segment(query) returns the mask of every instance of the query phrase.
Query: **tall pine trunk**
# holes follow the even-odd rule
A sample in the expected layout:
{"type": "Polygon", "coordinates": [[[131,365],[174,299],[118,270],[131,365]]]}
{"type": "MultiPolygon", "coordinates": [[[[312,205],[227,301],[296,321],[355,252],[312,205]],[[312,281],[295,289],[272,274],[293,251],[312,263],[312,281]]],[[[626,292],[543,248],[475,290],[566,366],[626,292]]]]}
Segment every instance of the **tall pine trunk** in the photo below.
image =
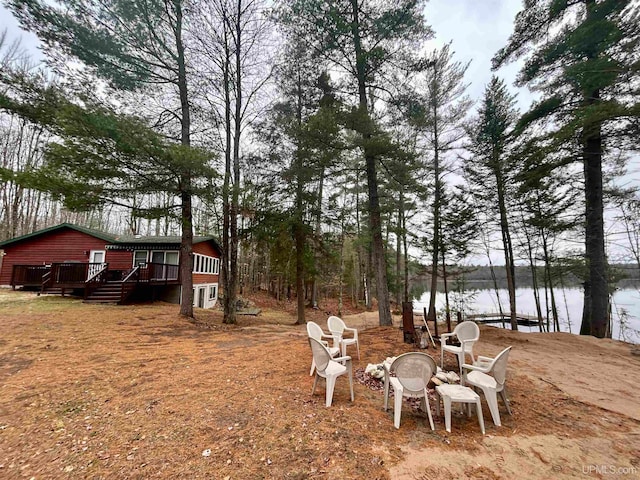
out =
{"type": "Polygon", "coordinates": [[[351,0],[353,20],[352,30],[354,45],[358,86],[360,119],[364,124],[364,129],[360,132],[364,141],[364,153],[368,186],[368,207],[374,274],[375,272],[380,327],[392,325],[388,287],[387,283],[386,264],[382,232],[381,214],[379,201],[376,156],[370,144],[373,133],[373,123],[368,110],[366,86],[366,74],[365,70],[366,62],[361,44],[358,0],[351,0]]]}
{"type": "Polygon", "coordinates": [[[602,166],[602,141],[599,124],[592,132],[586,132],[583,148],[585,183],[586,217],[585,233],[586,257],[588,276],[585,285],[585,292],[582,323],[580,333],[594,336],[598,338],[604,338],[608,332],[608,297],[607,266],[605,250],[604,223],[603,212],[604,208],[603,195],[602,166]]]}
{"type": "MultiPolygon", "coordinates": [[[[225,19],[224,26],[224,51],[225,57],[223,61],[223,81],[225,108],[225,167],[222,194],[223,199],[222,266],[222,277],[224,288],[223,304],[224,308],[224,323],[236,324],[235,307],[235,293],[231,281],[232,277],[230,269],[231,261],[231,241],[230,237],[231,221],[231,197],[230,193],[232,169],[232,157],[231,108],[231,79],[230,69],[231,55],[229,43],[227,24],[225,19]]],[[[225,9],[224,16],[229,15],[225,9]]]]}
{"type": "MultiPolygon", "coordinates": [[[[191,172],[187,169],[182,172],[180,177],[181,187],[181,231],[180,264],[180,274],[182,286],[181,296],[180,315],[193,318],[193,225],[191,172]]],[[[186,146],[190,146],[190,109],[188,95],[184,46],[182,42],[182,7],[181,0],[174,0],[176,15],[176,26],[175,33],[178,69],[178,85],[181,107],[181,143],[186,146]]]]}
{"type": "MultiPolygon", "coordinates": [[[[592,335],[598,338],[603,338],[608,335],[609,317],[608,305],[609,301],[604,229],[604,210],[602,164],[603,147],[602,142],[602,121],[597,119],[584,125],[582,132],[582,150],[584,167],[585,187],[585,252],[588,274],[584,290],[583,316],[580,334],[592,335]]],[[[586,107],[593,107],[600,103],[600,91],[596,89],[591,91],[584,91],[583,102],[586,107]]],[[[585,0],[587,21],[593,18],[598,4],[595,0],[585,0]]]]}
{"type": "MultiPolygon", "coordinates": [[[[506,209],[505,180],[498,170],[496,176],[497,183],[498,203],[500,215],[500,223],[504,252],[506,274],[510,308],[510,321],[512,330],[518,330],[518,325],[516,315],[515,271],[515,266],[512,243],[509,229],[508,218],[506,209]]],[[[498,159],[495,163],[498,164],[498,159]]]]}

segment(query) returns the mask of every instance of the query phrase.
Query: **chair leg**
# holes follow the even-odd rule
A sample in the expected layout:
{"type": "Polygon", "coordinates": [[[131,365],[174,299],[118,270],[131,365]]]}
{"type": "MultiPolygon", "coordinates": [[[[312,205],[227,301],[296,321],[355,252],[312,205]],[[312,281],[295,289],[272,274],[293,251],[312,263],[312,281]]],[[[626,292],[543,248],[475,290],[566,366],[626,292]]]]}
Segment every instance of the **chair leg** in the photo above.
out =
{"type": "Polygon", "coordinates": [[[318,381],[319,376],[318,376],[316,372],[316,375],[314,379],[314,383],[312,388],[312,392],[311,394],[312,396],[315,392],[315,391],[318,381]]]}
{"type": "Polygon", "coordinates": [[[444,406],[445,422],[446,431],[450,433],[451,433],[451,398],[447,396],[442,396],[444,406]]]}
{"type": "Polygon", "coordinates": [[[388,409],[388,403],[389,391],[390,383],[389,376],[385,373],[384,394],[384,411],[386,412],[388,409]]]}
{"type": "Polygon", "coordinates": [[[444,358],[444,347],[443,349],[441,345],[441,362],[440,366],[444,371],[444,366],[443,362],[444,358]]]}
{"type": "Polygon", "coordinates": [[[330,407],[332,403],[332,399],[335,387],[336,380],[336,376],[327,376],[326,379],[326,407],[330,407]]]}
{"type": "Polygon", "coordinates": [[[351,400],[353,403],[354,399],[353,380],[352,367],[351,362],[348,362],[348,372],[350,388],[351,400]]]}
{"type": "Polygon", "coordinates": [[[477,412],[478,420],[483,436],[485,433],[485,428],[483,416],[480,399],[478,398],[475,403],[477,412]]]}
{"type": "Polygon", "coordinates": [[[315,368],[315,361],[313,358],[312,361],[310,372],[310,376],[313,375],[315,368]]]}
{"type": "Polygon", "coordinates": [[[493,421],[496,426],[501,426],[501,424],[498,406],[497,397],[497,393],[493,390],[483,390],[484,394],[492,416],[493,421]]]}
{"type": "Polygon", "coordinates": [[[436,430],[435,429],[433,419],[431,412],[429,398],[428,400],[428,395],[427,388],[425,388],[424,391],[424,398],[426,410],[430,425],[432,431],[436,430]]]}
{"type": "Polygon", "coordinates": [[[394,425],[396,429],[399,429],[400,425],[402,405],[403,392],[394,389],[394,425]]]}
{"type": "Polygon", "coordinates": [[[359,361],[360,359],[359,343],[359,341],[360,340],[356,341],[357,350],[358,356],[359,361]]]}
{"type": "Polygon", "coordinates": [[[512,415],[511,409],[510,408],[509,401],[506,394],[506,387],[503,387],[503,388],[500,392],[501,397],[506,408],[508,414],[511,415],[512,415]]]}

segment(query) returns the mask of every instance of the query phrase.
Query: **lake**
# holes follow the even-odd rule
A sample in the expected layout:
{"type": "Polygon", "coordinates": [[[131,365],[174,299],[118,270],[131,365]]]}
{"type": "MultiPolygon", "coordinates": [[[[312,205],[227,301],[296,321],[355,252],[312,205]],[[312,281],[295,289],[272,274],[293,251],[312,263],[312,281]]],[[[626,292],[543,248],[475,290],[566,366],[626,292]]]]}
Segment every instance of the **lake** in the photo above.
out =
{"type": "MultiPolygon", "coordinates": [[[[640,343],[640,289],[620,289],[615,291],[612,301],[612,338],[634,343],[640,343]]],[[[471,290],[465,291],[463,296],[450,293],[450,304],[452,310],[460,309],[466,314],[489,313],[499,312],[499,303],[504,313],[509,311],[508,290],[499,288],[497,295],[495,290],[471,290]]],[[[579,288],[567,288],[555,290],[560,327],[561,331],[579,334],[582,313],[583,299],[583,291],[579,288]]],[[[536,312],[534,297],[532,288],[518,288],[516,292],[516,309],[518,313],[535,316],[536,312]]],[[[429,292],[425,292],[419,299],[413,299],[414,311],[421,311],[429,306],[429,292]]],[[[444,312],[445,304],[445,298],[444,293],[438,292],[436,298],[436,308],[439,313],[444,312]]],[[[519,326],[519,330],[538,332],[540,328],[519,326]]],[[[544,291],[540,290],[543,313],[545,310],[544,291]]],[[[502,324],[491,324],[498,326],[502,324]]]]}

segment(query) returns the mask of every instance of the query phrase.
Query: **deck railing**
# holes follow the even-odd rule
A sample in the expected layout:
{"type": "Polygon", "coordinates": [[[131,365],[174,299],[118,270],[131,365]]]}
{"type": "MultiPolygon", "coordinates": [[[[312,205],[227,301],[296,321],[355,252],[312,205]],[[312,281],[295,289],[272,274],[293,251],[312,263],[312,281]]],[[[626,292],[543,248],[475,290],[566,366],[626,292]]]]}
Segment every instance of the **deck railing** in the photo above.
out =
{"type": "Polygon", "coordinates": [[[89,273],[94,274],[102,269],[104,263],[85,263],[65,262],[63,263],[53,263],[52,267],[53,283],[57,285],[76,285],[83,286],[90,276],[89,273]]]}
{"type": "Polygon", "coordinates": [[[50,271],[50,266],[44,265],[14,265],[13,267],[10,285],[14,288],[19,285],[28,286],[40,286],[44,275],[50,271]]]}
{"type": "Polygon", "coordinates": [[[149,262],[145,264],[142,264],[139,278],[139,282],[152,283],[162,283],[177,282],[179,279],[179,265],[174,265],[149,262]]]}
{"type": "Polygon", "coordinates": [[[106,282],[107,275],[108,269],[108,265],[108,263],[101,264],[100,268],[97,267],[98,264],[90,264],[88,271],[91,276],[85,281],[84,296],[85,299],[102,285],[106,282]],[[91,265],[96,265],[92,268],[91,265]]]}
{"type": "Polygon", "coordinates": [[[13,265],[11,284],[14,288],[19,285],[28,286],[39,286],[42,292],[53,289],[83,289],[85,299],[101,286],[112,281],[113,274],[117,273],[118,280],[121,284],[121,301],[123,301],[133,293],[140,284],[153,285],[179,284],[180,270],[178,265],[148,262],[139,265],[128,271],[116,270],[111,271],[106,263],[59,262],[48,265],[13,265]]]}

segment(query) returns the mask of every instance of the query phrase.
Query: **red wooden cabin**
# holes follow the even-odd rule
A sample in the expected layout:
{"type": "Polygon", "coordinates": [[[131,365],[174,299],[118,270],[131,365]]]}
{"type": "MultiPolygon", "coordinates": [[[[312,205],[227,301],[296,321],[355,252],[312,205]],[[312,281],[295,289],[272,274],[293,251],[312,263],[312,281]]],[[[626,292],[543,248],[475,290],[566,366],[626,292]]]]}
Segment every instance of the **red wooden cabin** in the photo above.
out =
{"type": "MultiPolygon", "coordinates": [[[[0,285],[14,288],[37,289],[44,293],[71,293],[82,295],[88,302],[115,302],[119,303],[152,300],[179,302],[181,285],[179,262],[180,237],[128,236],[118,236],[66,223],[16,238],[0,242],[0,285]]],[[[221,250],[213,237],[195,236],[193,242],[194,264],[193,270],[194,306],[208,309],[217,302],[221,250]]]]}

